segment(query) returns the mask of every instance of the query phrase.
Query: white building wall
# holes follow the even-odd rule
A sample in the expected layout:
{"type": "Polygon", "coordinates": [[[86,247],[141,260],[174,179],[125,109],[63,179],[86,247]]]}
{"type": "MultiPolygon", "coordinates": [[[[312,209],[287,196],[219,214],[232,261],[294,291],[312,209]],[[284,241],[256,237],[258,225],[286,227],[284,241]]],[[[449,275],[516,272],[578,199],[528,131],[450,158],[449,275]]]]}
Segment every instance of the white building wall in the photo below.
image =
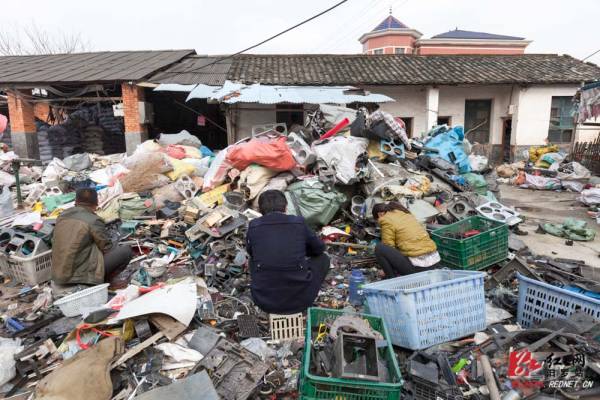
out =
{"type": "MultiPolygon", "coordinates": [[[[543,145],[548,135],[551,102],[552,96],[573,96],[579,85],[536,85],[525,87],[514,85],[492,85],[446,86],[440,85],[438,113],[440,117],[451,117],[452,125],[464,125],[465,100],[492,99],[492,105],[490,127],[490,144],[498,145],[502,143],[503,118],[513,118],[511,145],[515,146],[543,145]],[[510,104],[514,105],[512,116],[509,113],[510,104]]],[[[396,102],[381,104],[381,109],[397,117],[413,118],[413,136],[417,137],[428,131],[427,122],[427,86],[369,86],[364,89],[392,97],[396,102]]],[[[235,141],[250,136],[252,125],[276,122],[275,105],[247,104],[237,104],[232,106],[234,110],[235,141]]],[[[576,140],[593,140],[600,130],[597,126],[579,126],[576,131],[576,140]]]]}
{"type": "MultiPolygon", "coordinates": [[[[464,125],[465,105],[465,100],[491,99],[492,103],[490,127],[490,143],[500,144],[502,139],[502,117],[507,115],[511,97],[511,85],[493,85],[488,86],[439,86],[439,95],[438,116],[443,117],[450,116],[452,125],[464,125]]],[[[413,117],[413,136],[417,137],[429,130],[427,124],[427,111],[426,95],[427,91],[425,86],[372,86],[365,88],[374,93],[380,93],[393,98],[397,102],[381,104],[381,109],[388,112],[397,117],[413,117]]]]}
{"type": "Polygon", "coordinates": [[[440,88],[440,95],[439,116],[451,116],[452,125],[464,125],[465,121],[465,104],[466,100],[491,100],[490,131],[489,144],[502,144],[502,126],[503,124],[502,117],[508,117],[508,110],[511,99],[511,85],[494,85],[492,86],[448,86],[440,88]]]}
{"type": "Polygon", "coordinates": [[[413,137],[419,137],[422,133],[427,131],[426,127],[427,121],[426,92],[426,87],[422,86],[372,86],[364,88],[374,93],[386,95],[397,101],[388,103],[381,103],[380,109],[389,113],[396,117],[413,118],[413,137]]]}
{"type": "Polygon", "coordinates": [[[252,136],[252,126],[261,124],[276,123],[276,112],[275,105],[267,105],[251,103],[239,103],[232,106],[234,131],[234,141],[238,141],[244,138],[252,136]]]}
{"type": "Polygon", "coordinates": [[[540,145],[544,145],[548,136],[550,117],[551,101],[553,96],[573,96],[579,87],[578,85],[533,85],[519,89],[516,111],[516,120],[513,126],[513,136],[516,140],[515,144],[519,146],[540,145]]]}

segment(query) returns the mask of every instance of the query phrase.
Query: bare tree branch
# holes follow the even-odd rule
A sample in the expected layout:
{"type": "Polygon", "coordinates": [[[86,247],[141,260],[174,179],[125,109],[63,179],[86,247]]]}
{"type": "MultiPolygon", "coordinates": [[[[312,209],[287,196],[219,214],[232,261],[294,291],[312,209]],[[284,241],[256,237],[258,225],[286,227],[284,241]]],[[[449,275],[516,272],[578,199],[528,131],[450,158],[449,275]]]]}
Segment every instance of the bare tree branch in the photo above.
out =
{"type": "Polygon", "coordinates": [[[90,51],[91,47],[89,41],[84,40],[80,33],[58,32],[51,32],[43,29],[33,22],[28,26],[16,26],[12,29],[3,28],[0,32],[0,55],[20,55],[51,54],[70,53],[90,51]]]}

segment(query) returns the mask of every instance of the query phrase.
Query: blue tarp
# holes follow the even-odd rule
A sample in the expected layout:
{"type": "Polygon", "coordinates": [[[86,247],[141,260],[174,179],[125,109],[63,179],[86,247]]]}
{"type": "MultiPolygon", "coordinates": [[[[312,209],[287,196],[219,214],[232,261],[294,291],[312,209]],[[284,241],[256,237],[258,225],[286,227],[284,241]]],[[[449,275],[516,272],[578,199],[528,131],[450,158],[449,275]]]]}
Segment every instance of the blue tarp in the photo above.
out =
{"type": "Polygon", "coordinates": [[[463,146],[464,134],[464,130],[462,126],[456,126],[445,132],[437,134],[424,144],[428,147],[437,149],[440,153],[426,152],[426,155],[429,155],[433,157],[440,157],[445,160],[457,165],[460,173],[466,173],[471,171],[469,160],[463,146]]]}

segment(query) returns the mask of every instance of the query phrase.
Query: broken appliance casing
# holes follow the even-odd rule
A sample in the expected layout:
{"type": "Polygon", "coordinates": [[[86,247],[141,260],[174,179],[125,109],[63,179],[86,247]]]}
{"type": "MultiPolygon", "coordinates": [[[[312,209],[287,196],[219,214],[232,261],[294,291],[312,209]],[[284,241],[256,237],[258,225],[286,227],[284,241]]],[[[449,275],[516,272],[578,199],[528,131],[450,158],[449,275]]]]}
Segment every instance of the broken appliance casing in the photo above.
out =
{"type": "Polygon", "coordinates": [[[519,218],[520,214],[513,209],[505,206],[497,202],[493,201],[484,204],[476,208],[480,215],[486,218],[505,223],[511,226],[515,225],[523,221],[519,218]]]}
{"type": "Polygon", "coordinates": [[[379,369],[379,360],[377,348],[377,342],[375,338],[361,335],[340,332],[337,337],[334,344],[334,362],[332,374],[337,378],[366,380],[378,382],[381,381],[381,375],[379,369]]]}

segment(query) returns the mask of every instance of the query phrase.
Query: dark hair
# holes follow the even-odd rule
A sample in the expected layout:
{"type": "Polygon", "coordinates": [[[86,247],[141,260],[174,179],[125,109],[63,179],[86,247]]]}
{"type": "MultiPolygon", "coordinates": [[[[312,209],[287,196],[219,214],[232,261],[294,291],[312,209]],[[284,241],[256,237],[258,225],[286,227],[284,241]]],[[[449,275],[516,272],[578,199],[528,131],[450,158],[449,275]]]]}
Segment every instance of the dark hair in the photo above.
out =
{"type": "Polygon", "coordinates": [[[88,188],[80,188],[76,192],[75,202],[78,204],[92,206],[98,206],[98,198],[96,190],[88,188]]]}
{"type": "Polygon", "coordinates": [[[261,214],[265,215],[272,212],[285,212],[287,204],[286,196],[279,190],[267,190],[260,195],[258,201],[259,210],[261,214]]]}
{"type": "Polygon", "coordinates": [[[378,219],[378,214],[398,210],[407,213],[411,212],[405,207],[398,202],[393,202],[386,203],[379,203],[374,205],[372,211],[373,218],[376,220],[378,219]]]}

